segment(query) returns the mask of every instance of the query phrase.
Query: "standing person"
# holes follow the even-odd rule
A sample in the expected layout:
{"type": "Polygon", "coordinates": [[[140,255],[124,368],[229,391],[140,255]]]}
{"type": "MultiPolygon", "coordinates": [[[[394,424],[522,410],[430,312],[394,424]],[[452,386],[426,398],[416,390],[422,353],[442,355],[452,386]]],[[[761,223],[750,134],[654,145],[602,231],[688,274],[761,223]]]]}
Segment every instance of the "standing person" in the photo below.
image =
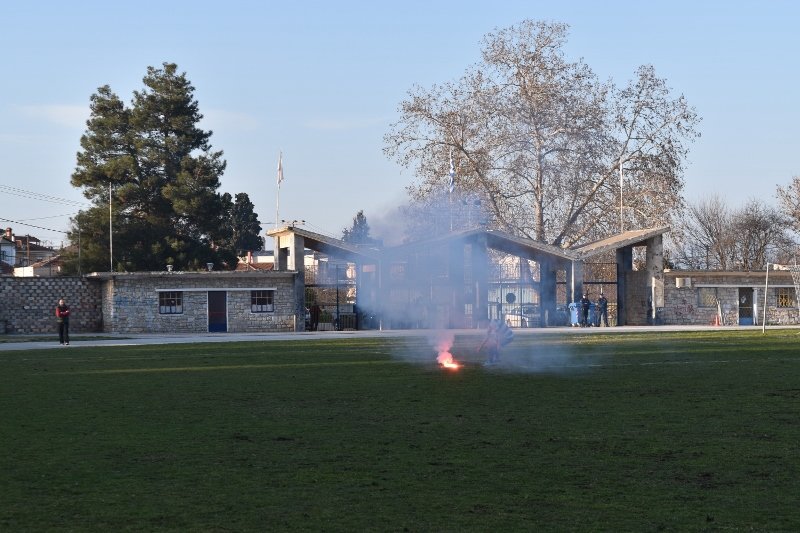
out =
{"type": "Polygon", "coordinates": [[[580,301],[582,315],[581,316],[581,327],[585,327],[589,326],[588,318],[591,306],[591,302],[588,297],[588,293],[585,292],[582,297],[580,301]]]}
{"type": "Polygon", "coordinates": [[[514,334],[507,324],[501,320],[491,320],[488,327],[486,336],[478,351],[481,352],[486,346],[487,350],[487,360],[484,364],[489,366],[500,362],[500,354],[501,348],[507,345],[513,340],[514,334]]]}
{"type": "Polygon", "coordinates": [[[59,339],[61,345],[69,345],[69,323],[70,309],[63,298],[58,301],[58,304],[55,309],[55,314],[58,325],[59,339]]]}
{"type": "Polygon", "coordinates": [[[599,308],[598,313],[598,319],[597,324],[599,327],[601,320],[605,327],[609,327],[608,320],[608,301],[602,292],[597,303],[599,308]]]}
{"type": "Polygon", "coordinates": [[[478,351],[480,353],[485,348],[487,348],[487,359],[484,365],[489,365],[493,364],[499,360],[500,340],[498,330],[499,321],[495,320],[491,320],[488,327],[485,338],[478,351]]]}
{"type": "Polygon", "coordinates": [[[317,331],[320,319],[321,311],[320,307],[316,303],[311,306],[310,312],[310,327],[311,331],[317,331]]]}

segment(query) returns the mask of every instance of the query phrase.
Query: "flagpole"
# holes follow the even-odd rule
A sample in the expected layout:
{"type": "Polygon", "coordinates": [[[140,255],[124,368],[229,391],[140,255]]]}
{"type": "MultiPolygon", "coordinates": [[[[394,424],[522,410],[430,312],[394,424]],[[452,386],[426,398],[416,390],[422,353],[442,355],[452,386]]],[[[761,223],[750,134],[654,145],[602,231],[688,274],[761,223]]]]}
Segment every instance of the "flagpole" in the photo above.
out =
{"type": "Polygon", "coordinates": [[[450,218],[450,231],[453,232],[453,225],[452,202],[452,195],[454,188],[455,169],[453,161],[452,152],[452,147],[449,154],[449,176],[448,199],[448,204],[449,202],[448,210],[450,218]]]}
{"type": "Polygon", "coordinates": [[[280,217],[279,216],[280,192],[281,182],[283,181],[282,158],[282,150],[279,154],[279,161],[277,171],[277,184],[276,207],[276,211],[275,228],[277,229],[279,226],[280,217]]]}

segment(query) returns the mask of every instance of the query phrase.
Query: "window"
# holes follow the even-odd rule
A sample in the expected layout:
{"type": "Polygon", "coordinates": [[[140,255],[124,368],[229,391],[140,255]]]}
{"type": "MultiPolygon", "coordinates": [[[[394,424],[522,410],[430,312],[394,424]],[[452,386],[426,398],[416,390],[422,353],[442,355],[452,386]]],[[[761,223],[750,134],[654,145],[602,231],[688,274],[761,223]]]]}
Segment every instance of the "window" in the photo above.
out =
{"type": "Polygon", "coordinates": [[[795,289],[791,287],[779,287],[775,289],[776,293],[777,307],[780,308],[790,308],[796,306],[796,298],[795,289]]]}
{"type": "Polygon", "coordinates": [[[251,312],[255,313],[274,312],[274,291],[270,290],[253,290],[251,293],[251,312]]]}
{"type": "Polygon", "coordinates": [[[182,291],[168,291],[159,293],[159,314],[183,314],[182,295],[182,291]]]}
{"type": "Polygon", "coordinates": [[[717,289],[714,287],[699,287],[698,290],[698,307],[717,307],[717,289]]]}

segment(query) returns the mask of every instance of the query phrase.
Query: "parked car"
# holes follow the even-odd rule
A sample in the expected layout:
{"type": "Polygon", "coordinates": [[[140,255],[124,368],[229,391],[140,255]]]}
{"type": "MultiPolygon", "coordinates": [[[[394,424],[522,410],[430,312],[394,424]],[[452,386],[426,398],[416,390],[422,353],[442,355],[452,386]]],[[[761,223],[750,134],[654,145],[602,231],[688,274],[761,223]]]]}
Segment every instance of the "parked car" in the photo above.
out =
{"type": "Polygon", "coordinates": [[[509,312],[505,314],[505,319],[508,325],[512,327],[523,328],[538,326],[539,325],[540,315],[539,306],[534,304],[524,304],[514,308],[509,312]]]}

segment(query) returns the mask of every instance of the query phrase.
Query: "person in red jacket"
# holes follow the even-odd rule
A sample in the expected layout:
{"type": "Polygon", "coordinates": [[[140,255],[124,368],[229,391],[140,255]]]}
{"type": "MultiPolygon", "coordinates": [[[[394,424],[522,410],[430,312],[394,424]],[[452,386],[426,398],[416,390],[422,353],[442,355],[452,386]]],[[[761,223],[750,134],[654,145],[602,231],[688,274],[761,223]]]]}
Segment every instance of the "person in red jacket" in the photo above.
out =
{"type": "Polygon", "coordinates": [[[60,345],[69,345],[69,323],[70,309],[63,298],[58,301],[58,304],[55,309],[55,315],[57,320],[58,326],[60,345]]]}

